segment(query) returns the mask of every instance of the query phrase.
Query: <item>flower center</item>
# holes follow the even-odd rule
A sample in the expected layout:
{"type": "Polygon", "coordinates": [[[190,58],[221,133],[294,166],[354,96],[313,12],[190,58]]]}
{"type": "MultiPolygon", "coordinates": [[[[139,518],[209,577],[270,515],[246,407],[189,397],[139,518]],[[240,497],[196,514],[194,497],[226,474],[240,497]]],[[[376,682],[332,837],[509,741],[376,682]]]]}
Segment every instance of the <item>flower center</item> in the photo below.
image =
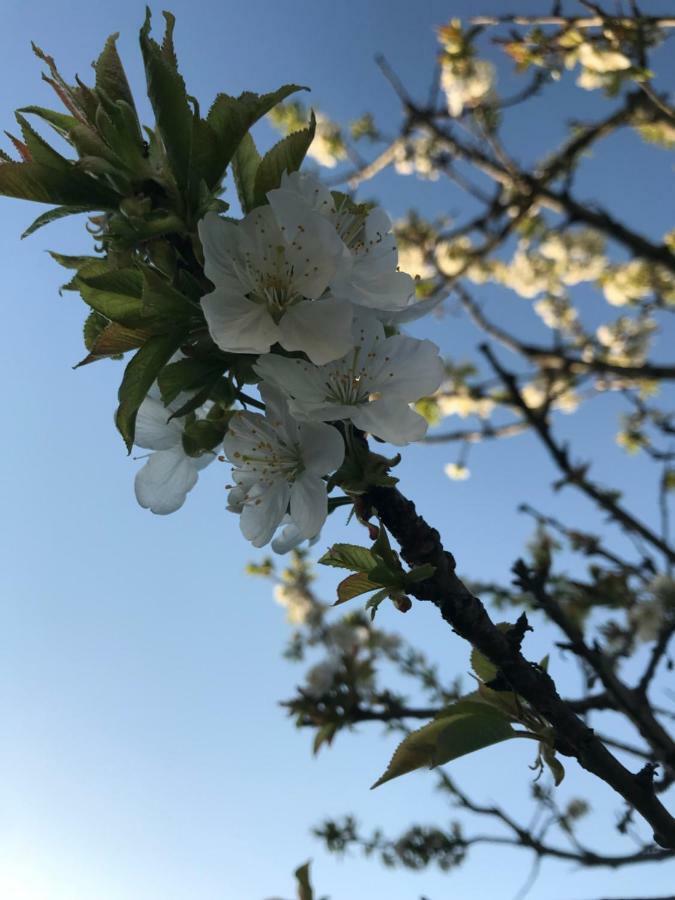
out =
{"type": "Polygon", "coordinates": [[[365,366],[359,366],[359,358],[362,350],[361,346],[356,346],[353,353],[351,366],[347,369],[336,369],[328,375],[328,379],[325,383],[326,393],[326,400],[341,405],[360,405],[368,401],[370,393],[367,385],[368,381],[368,373],[365,366]]]}
{"type": "Polygon", "coordinates": [[[245,288],[247,296],[255,302],[265,305],[271,316],[278,322],[286,308],[301,299],[294,285],[294,266],[287,260],[284,247],[268,243],[260,255],[247,250],[243,257],[243,264],[233,259],[235,272],[245,288]]]}

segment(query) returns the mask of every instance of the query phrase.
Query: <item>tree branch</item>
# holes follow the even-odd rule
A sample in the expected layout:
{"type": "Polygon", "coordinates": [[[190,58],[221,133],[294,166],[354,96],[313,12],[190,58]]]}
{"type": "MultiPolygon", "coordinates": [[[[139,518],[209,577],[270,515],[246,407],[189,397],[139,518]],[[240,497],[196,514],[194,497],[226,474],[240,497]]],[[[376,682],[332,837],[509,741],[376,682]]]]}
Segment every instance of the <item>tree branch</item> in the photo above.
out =
{"type": "Polygon", "coordinates": [[[517,643],[493,624],[480,600],[473,596],[456,574],[454,557],[443,548],[439,535],[416,511],[414,504],[394,488],[372,487],[363,497],[365,508],[376,512],[400,545],[402,558],[411,566],[434,565],[434,576],[411,586],[410,593],[418,599],[432,602],[453,630],[480,650],[500,671],[516,693],[524,697],[554,728],[557,749],[565,755],[575,757],[584,768],[608,784],[647,820],[654,830],[654,840],[664,848],[675,849],[675,820],[660,801],[648,780],[632,773],[615,758],[582,720],[576,716],[559,695],[554,683],[548,674],[524,658],[517,643]]]}

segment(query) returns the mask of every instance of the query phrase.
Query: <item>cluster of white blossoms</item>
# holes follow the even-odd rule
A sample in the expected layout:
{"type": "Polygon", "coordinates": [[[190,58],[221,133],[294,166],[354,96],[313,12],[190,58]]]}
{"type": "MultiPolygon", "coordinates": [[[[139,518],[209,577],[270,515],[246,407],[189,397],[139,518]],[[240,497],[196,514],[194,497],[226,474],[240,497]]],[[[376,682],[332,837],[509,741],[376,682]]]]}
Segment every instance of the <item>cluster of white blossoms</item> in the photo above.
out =
{"type": "Polygon", "coordinates": [[[493,64],[485,60],[472,60],[462,65],[443,64],[441,68],[441,87],[446,97],[449,113],[454,116],[459,116],[467,108],[472,109],[494,97],[495,72],[493,64]]]}
{"type": "Polygon", "coordinates": [[[610,43],[602,44],[589,42],[586,36],[576,29],[570,29],[559,41],[561,47],[565,48],[564,64],[567,69],[573,69],[579,63],[581,71],[577,79],[577,85],[585,90],[604,89],[613,89],[618,78],[633,68],[631,60],[610,43]]]}
{"type": "Polygon", "coordinates": [[[648,597],[633,607],[629,613],[629,621],[638,639],[643,642],[648,642],[657,640],[663,628],[671,626],[675,618],[675,581],[668,575],[657,575],[650,583],[647,589],[648,597]]]}
{"type": "Polygon", "coordinates": [[[596,330],[596,338],[603,349],[609,362],[616,365],[640,365],[645,361],[651,340],[658,324],[648,318],[635,319],[624,316],[620,316],[615,322],[601,325],[596,330]]]}
{"type": "Polygon", "coordinates": [[[421,135],[397,141],[392,147],[392,160],[395,171],[401,175],[415,175],[423,179],[434,181],[440,177],[439,166],[439,157],[441,150],[438,142],[433,136],[421,135]]]}
{"type": "MultiPolygon", "coordinates": [[[[215,288],[201,300],[209,335],[223,352],[254,355],[262,412],[240,409],[230,416],[223,443],[224,456],[232,467],[227,509],[239,515],[242,534],[257,548],[272,542],[272,548],[280,553],[318,536],[328,513],[327,481],[341,468],[353,428],[398,446],[423,438],[428,424],[410,405],[436,391],[445,372],[436,344],[397,333],[398,326],[429,311],[437,301],[415,301],[415,280],[398,268],[396,243],[390,221],[382,209],[356,205],[342,195],[334,195],[311,174],[283,174],[280,187],[267,193],[267,201],[237,222],[210,212],[199,224],[205,273],[215,288]]],[[[180,507],[197,480],[198,472],[216,456],[212,451],[192,456],[184,449],[184,417],[168,418],[185,400],[181,397],[169,408],[154,394],[144,401],[138,417],[136,444],[154,451],[136,478],[139,503],[157,513],[169,513],[180,507]]],[[[204,412],[191,412],[191,423],[204,412]]]]}
{"type": "Polygon", "coordinates": [[[667,303],[675,303],[675,278],[671,272],[663,266],[655,265],[643,259],[634,259],[626,263],[608,267],[601,280],[602,288],[607,302],[615,306],[622,306],[634,304],[653,295],[657,296],[667,303]]]}

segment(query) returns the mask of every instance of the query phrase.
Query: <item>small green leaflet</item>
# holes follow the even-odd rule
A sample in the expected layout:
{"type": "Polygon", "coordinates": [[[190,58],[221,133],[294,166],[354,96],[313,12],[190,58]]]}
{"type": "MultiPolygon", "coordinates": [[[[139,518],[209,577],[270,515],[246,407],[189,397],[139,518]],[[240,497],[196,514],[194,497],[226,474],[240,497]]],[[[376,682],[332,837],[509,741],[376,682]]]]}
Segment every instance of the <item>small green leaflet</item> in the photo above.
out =
{"type": "Polygon", "coordinates": [[[505,715],[499,711],[479,702],[461,700],[446,709],[431,722],[407,736],[395,751],[385,773],[373,784],[373,788],[402,775],[423,767],[433,768],[485,747],[516,737],[517,733],[505,715]]]}

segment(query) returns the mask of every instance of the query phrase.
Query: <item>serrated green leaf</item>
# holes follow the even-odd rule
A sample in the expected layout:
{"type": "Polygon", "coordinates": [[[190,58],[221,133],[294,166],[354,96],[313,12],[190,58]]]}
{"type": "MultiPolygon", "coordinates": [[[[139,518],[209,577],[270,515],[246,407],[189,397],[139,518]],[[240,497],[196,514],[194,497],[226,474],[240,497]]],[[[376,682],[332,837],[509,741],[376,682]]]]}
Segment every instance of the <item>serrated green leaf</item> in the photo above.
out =
{"type": "Polygon", "coordinates": [[[378,564],[378,560],[369,549],[360,546],[343,543],[333,545],[319,560],[320,564],[349,569],[356,572],[367,572],[372,569],[378,564]]]}
{"type": "Polygon", "coordinates": [[[79,122],[74,116],[51,110],[40,106],[31,105],[26,107],[21,108],[17,111],[21,113],[37,115],[53,127],[61,136],[67,136],[72,128],[79,122]]]}
{"type": "Polygon", "coordinates": [[[86,206],[92,210],[105,210],[117,208],[118,195],[98,181],[72,165],[68,169],[63,171],[35,162],[13,163],[0,164],[0,195],[56,205],[86,206]]]}
{"type": "MultiPolygon", "coordinates": [[[[151,332],[127,328],[111,321],[93,342],[90,348],[90,353],[74,367],[77,368],[90,364],[99,360],[110,357],[117,357],[131,350],[141,347],[151,336],[151,332]]],[[[90,315],[98,316],[97,312],[90,315]]]]}
{"type": "Polygon", "coordinates": [[[347,577],[338,585],[337,592],[338,598],[333,605],[339,605],[355,597],[375,590],[379,587],[378,583],[374,583],[369,579],[368,575],[362,572],[355,572],[347,577]]]}
{"type": "Polygon", "coordinates": [[[194,307],[182,293],[171,286],[167,280],[157,273],[145,267],[142,271],[143,289],[142,293],[143,305],[146,314],[163,318],[179,323],[188,320],[194,313],[194,307]]]}
{"type": "Polygon", "coordinates": [[[95,311],[92,311],[87,317],[83,326],[83,337],[86,349],[91,351],[104,330],[110,324],[108,319],[95,311]]]}
{"type": "Polygon", "coordinates": [[[283,86],[276,91],[261,96],[247,91],[236,98],[225,94],[218,94],[208,113],[206,120],[217,136],[218,155],[223,175],[241,141],[252,126],[276,105],[294,92],[308,89],[301,86],[291,84],[283,86]]]}
{"type": "Polygon", "coordinates": [[[444,764],[461,756],[514,737],[516,733],[509,722],[500,712],[482,704],[461,702],[444,711],[443,715],[407,736],[395,751],[385,773],[374,783],[373,788],[402,775],[423,767],[433,767],[444,764]]]}
{"type": "Polygon", "coordinates": [[[116,33],[109,36],[100,55],[94,64],[96,76],[96,90],[102,92],[113,101],[123,100],[135,111],[135,106],[132,93],[122,64],[116,48],[116,41],[120,34],[116,33]]]}
{"type": "Polygon", "coordinates": [[[26,119],[19,112],[15,112],[15,117],[21,129],[22,135],[31,157],[34,162],[59,170],[68,170],[72,164],[50,146],[48,142],[32,128],[26,119]]]}
{"type": "Polygon", "coordinates": [[[283,172],[291,173],[299,169],[313,140],[316,128],[316,119],[312,112],[309,127],[293,133],[284,138],[272,147],[261,160],[257,170],[254,190],[256,206],[266,204],[266,196],[268,192],[279,187],[283,172]]]}
{"type": "MultiPolygon", "coordinates": [[[[140,42],[145,68],[148,94],[171,168],[178,185],[185,188],[189,180],[192,140],[192,132],[193,114],[189,106],[185,84],[173,62],[163,54],[161,48],[154,39],[150,38],[151,17],[150,10],[146,8],[146,18],[140,32],[140,42]]],[[[167,30],[171,27],[167,20],[167,30]]]]}
{"type": "Polygon", "coordinates": [[[81,274],[80,279],[83,283],[95,290],[132,297],[141,300],[143,291],[143,282],[140,272],[135,268],[128,267],[119,269],[109,269],[103,273],[93,274],[81,274]]]}
{"type": "Polygon", "coordinates": [[[49,210],[37,217],[33,222],[21,235],[22,239],[28,237],[42,227],[54,221],[69,216],[93,211],[91,207],[61,206],[49,210]]]}
{"type": "Polygon", "coordinates": [[[107,262],[99,257],[89,256],[76,256],[61,254],[54,251],[48,251],[49,255],[58,263],[66,269],[75,270],[79,270],[94,264],[103,264],[105,267],[107,262]]]}
{"type": "Polygon", "coordinates": [[[130,453],[133,445],[136,417],[140,406],[161,370],[178,348],[183,337],[183,332],[153,336],[138,350],[127,366],[118,392],[119,404],[115,417],[116,425],[130,453]]]}
{"type": "Polygon", "coordinates": [[[232,172],[241,208],[244,213],[248,213],[254,208],[255,200],[255,180],[261,157],[257,150],[255,143],[250,133],[246,133],[237,148],[232,159],[232,172]]]}
{"type": "Polygon", "coordinates": [[[89,275],[78,274],[71,283],[80,293],[84,301],[94,310],[112,321],[129,328],[148,327],[150,323],[150,317],[147,313],[140,295],[141,277],[135,269],[124,269],[89,275]]]}

